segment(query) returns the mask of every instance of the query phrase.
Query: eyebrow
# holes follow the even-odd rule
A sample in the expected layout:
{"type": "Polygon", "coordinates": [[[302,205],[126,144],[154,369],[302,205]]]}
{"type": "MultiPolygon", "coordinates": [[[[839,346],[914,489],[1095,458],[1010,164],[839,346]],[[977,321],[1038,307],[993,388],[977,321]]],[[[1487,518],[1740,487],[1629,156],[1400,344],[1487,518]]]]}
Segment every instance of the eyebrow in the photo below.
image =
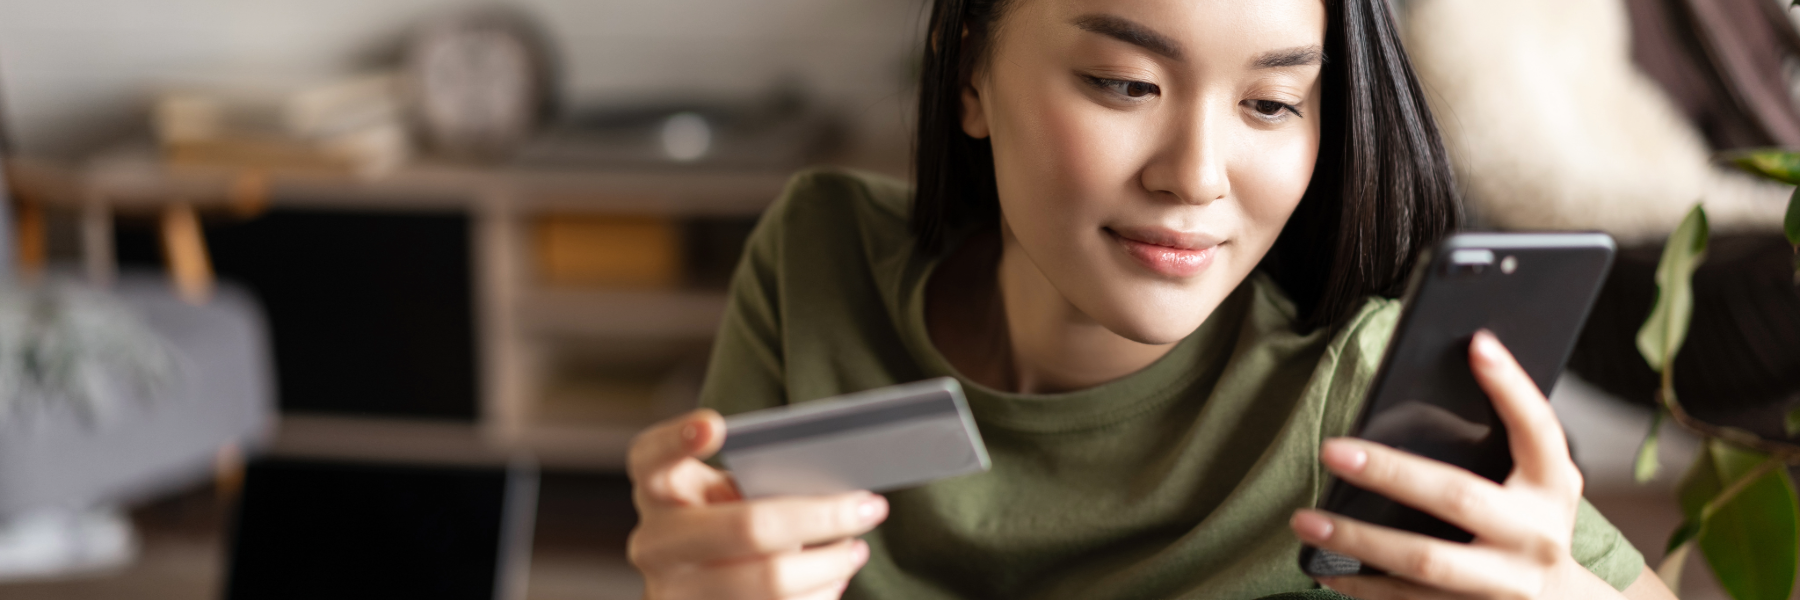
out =
{"type": "Polygon", "coordinates": [[[1183,50],[1179,43],[1145,26],[1130,20],[1111,15],[1098,14],[1079,17],[1074,21],[1075,25],[1085,31],[1107,36],[1145,49],[1174,60],[1182,60],[1183,50]]]}
{"type": "Polygon", "coordinates": [[[1271,51],[1258,55],[1251,63],[1253,68],[1264,69],[1319,65],[1323,64],[1327,60],[1321,47],[1314,45],[1271,51]]]}
{"type": "MultiPolygon", "coordinates": [[[[1143,48],[1152,52],[1174,60],[1183,60],[1184,50],[1178,42],[1134,21],[1113,15],[1095,14],[1078,17],[1073,23],[1082,30],[1102,35],[1143,48]]],[[[1313,45],[1271,51],[1259,55],[1251,61],[1251,66],[1256,69],[1266,69],[1318,65],[1327,61],[1321,46],[1313,45]]]]}

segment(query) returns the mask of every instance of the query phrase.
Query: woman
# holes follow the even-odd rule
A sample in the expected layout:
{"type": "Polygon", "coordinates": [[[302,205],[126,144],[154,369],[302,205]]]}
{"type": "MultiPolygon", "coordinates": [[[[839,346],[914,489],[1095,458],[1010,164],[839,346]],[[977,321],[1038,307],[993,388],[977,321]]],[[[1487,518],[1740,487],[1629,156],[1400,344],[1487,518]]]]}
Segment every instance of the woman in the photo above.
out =
{"type": "Polygon", "coordinates": [[[879,177],[828,171],[801,174],[768,213],[747,248],[702,395],[705,406],[733,413],[941,375],[961,378],[993,461],[993,471],[893,493],[740,500],[728,475],[703,463],[725,434],[718,413],[707,409],[654,426],[633,442],[630,463],[641,520],[629,548],[653,598],[1254,598],[1315,587],[1295,566],[1301,540],[1363,559],[1398,576],[1341,578],[1322,583],[1358,598],[1609,598],[1672,598],[1627,542],[1580,498],[1581,483],[1546,400],[1492,336],[1476,336],[1470,363],[1512,432],[1517,471],[1503,486],[1444,465],[1340,436],[1347,429],[1397,316],[1393,296],[1419,252],[1456,227],[1459,215],[1444,151],[1381,0],[937,0],[922,80],[915,193],[879,177]],[[1478,534],[1473,544],[1451,544],[1310,511],[1330,473],[1427,510],[1478,534]]]}

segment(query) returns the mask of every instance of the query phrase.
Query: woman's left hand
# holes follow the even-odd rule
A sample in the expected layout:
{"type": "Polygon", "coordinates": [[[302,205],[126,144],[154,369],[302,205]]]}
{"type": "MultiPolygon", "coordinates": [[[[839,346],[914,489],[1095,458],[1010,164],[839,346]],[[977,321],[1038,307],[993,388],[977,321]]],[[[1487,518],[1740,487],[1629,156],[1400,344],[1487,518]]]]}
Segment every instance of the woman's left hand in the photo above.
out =
{"type": "Polygon", "coordinates": [[[1562,427],[1541,391],[1494,336],[1483,330],[1473,338],[1469,354],[1472,370],[1506,427],[1515,466],[1502,485],[1460,468],[1355,438],[1328,439],[1320,453],[1323,461],[1340,479],[1428,513],[1475,534],[1472,543],[1463,544],[1371,524],[1320,511],[1302,510],[1294,514],[1290,527],[1306,543],[1360,559],[1394,576],[1321,578],[1323,585],[1363,600],[1438,598],[1545,599],[1556,598],[1620,598],[1620,593],[1575,561],[1569,550],[1584,480],[1572,461],[1562,427]]]}

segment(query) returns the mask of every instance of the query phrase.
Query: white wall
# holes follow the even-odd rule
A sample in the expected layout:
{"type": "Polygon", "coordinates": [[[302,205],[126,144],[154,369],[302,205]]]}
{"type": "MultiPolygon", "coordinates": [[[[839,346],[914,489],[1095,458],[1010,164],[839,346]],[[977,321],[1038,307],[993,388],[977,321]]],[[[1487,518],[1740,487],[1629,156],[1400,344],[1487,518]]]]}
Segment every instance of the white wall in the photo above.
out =
{"type": "MultiPolygon", "coordinates": [[[[142,125],[148,91],[164,85],[227,82],[275,83],[318,79],[354,70],[370,56],[392,48],[406,29],[433,12],[467,5],[463,0],[0,0],[0,96],[13,137],[26,152],[73,156],[142,125]]],[[[784,75],[794,77],[849,114],[870,137],[894,136],[909,100],[902,88],[924,18],[922,0],[513,0],[539,15],[560,45],[570,99],[638,98],[683,93],[723,95],[756,93],[784,75]]]]}

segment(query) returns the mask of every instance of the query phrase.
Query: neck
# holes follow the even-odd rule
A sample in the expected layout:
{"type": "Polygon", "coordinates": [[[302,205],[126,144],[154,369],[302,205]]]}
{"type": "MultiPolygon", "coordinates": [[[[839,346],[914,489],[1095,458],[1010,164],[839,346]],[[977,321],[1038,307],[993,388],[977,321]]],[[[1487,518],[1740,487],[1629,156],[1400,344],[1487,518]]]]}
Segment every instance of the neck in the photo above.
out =
{"type": "Polygon", "coordinates": [[[1150,345],[1130,340],[1111,331],[1069,302],[1028,257],[1010,233],[1003,231],[1002,251],[996,275],[998,291],[1004,308],[1012,374],[1011,389],[1026,393],[1050,393],[1084,389],[1126,376],[1148,366],[1169,352],[1175,344],[1150,345]]]}
{"type": "Polygon", "coordinates": [[[1024,253],[1008,231],[973,236],[939,266],[927,287],[927,327],[934,344],[958,373],[989,388],[1022,393],[1052,393],[1084,389],[1129,375],[1150,365],[1173,348],[1173,344],[1146,345],[1115,334],[1071,304],[1024,253]]]}

